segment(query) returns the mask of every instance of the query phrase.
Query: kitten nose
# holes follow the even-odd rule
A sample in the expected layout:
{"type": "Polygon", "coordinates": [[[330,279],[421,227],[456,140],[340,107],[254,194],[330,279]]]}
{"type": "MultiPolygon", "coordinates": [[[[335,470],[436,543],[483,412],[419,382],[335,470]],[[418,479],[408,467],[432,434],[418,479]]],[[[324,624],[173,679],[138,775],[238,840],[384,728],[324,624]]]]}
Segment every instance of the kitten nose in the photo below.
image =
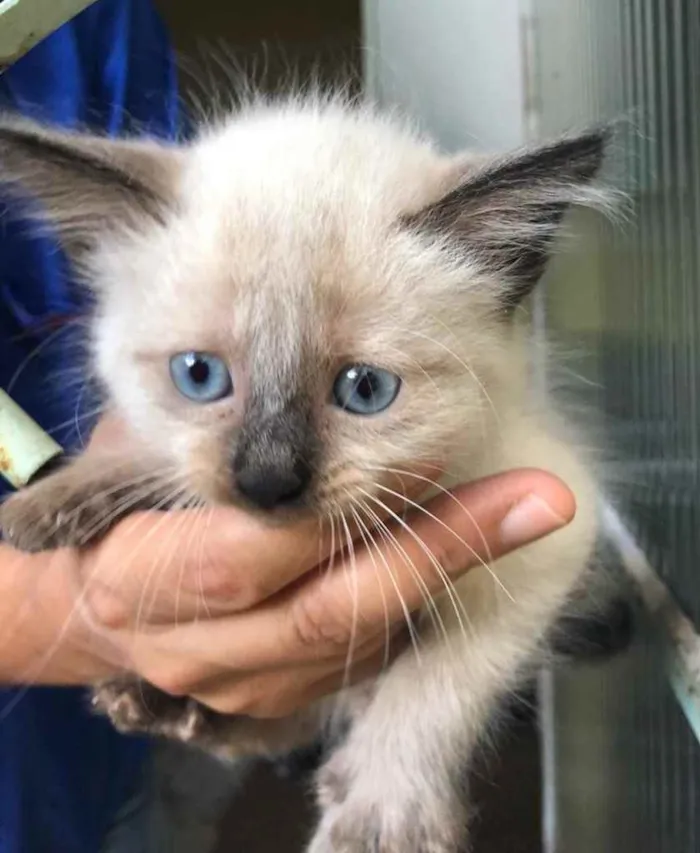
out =
{"type": "Polygon", "coordinates": [[[292,504],[302,497],[311,480],[311,469],[304,461],[298,460],[288,467],[280,467],[272,465],[263,465],[244,467],[236,471],[236,482],[239,492],[260,509],[271,510],[280,506],[292,504]]]}

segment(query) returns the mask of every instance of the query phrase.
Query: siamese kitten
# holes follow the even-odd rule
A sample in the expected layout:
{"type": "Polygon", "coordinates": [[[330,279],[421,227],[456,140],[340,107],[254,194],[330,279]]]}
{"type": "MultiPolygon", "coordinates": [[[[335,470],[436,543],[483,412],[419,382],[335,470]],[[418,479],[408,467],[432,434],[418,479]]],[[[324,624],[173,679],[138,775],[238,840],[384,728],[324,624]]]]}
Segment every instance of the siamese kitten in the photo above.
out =
{"type": "Polygon", "coordinates": [[[578,510],[573,524],[487,567],[477,568],[455,584],[460,609],[445,595],[436,601],[450,642],[429,618],[421,628],[421,662],[408,650],[378,678],[284,721],[218,716],[196,704],[132,682],[99,686],[94,701],[123,730],[143,729],[186,740],[227,758],[251,752],[282,752],[311,741],[340,713],[344,732],[316,777],[321,818],[308,850],[318,853],[453,853],[466,842],[467,798],[460,788],[464,761],[476,747],[498,703],[542,652],[543,639],[585,571],[597,537],[596,482],[561,416],[532,398],[528,346],[515,321],[519,303],[538,284],[566,210],[572,205],[604,206],[606,195],[592,184],[602,162],[608,134],[598,130],[502,158],[447,156],[398,120],[334,100],[294,99],[257,104],[201,130],[193,142],[171,145],[145,139],[115,141],[5,120],[0,127],[0,174],[14,193],[35,203],[36,215],[50,223],[95,295],[91,357],[110,406],[130,424],[146,451],[98,466],[80,458],[4,503],[1,519],[6,539],[26,551],[88,542],[134,507],[158,503],[157,480],[169,471],[186,499],[241,504],[280,522],[301,512],[327,517],[336,507],[372,515],[396,486],[392,473],[410,470],[419,461],[443,459],[447,485],[516,467],[541,467],[559,475],[576,494],[578,510]],[[153,473],[153,495],[143,499],[148,473],[153,473]]]}

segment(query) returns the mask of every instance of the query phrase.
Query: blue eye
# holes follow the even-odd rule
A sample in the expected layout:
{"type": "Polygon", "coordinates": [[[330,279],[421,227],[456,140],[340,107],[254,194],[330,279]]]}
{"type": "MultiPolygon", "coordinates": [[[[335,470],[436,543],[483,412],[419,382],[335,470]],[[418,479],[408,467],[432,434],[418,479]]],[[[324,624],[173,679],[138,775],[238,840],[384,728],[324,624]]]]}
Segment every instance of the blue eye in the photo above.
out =
{"type": "Polygon", "coordinates": [[[196,402],[207,403],[222,399],[233,392],[233,384],[229,371],[223,360],[217,356],[202,352],[187,352],[174,355],[170,360],[170,374],[175,387],[186,397],[196,402]]]}
{"type": "Polygon", "coordinates": [[[357,415],[369,415],[376,414],[388,408],[395,401],[401,386],[401,379],[394,374],[380,368],[362,364],[353,364],[343,368],[334,381],[333,390],[334,402],[342,409],[357,415]]]}

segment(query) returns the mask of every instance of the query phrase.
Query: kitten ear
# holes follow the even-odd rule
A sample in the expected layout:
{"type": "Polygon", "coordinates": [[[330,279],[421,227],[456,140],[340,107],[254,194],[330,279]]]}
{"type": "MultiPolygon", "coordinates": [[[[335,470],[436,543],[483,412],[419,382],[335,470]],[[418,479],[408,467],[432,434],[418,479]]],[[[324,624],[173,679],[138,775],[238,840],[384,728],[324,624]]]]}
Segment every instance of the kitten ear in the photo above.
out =
{"type": "Polygon", "coordinates": [[[462,247],[466,254],[482,268],[497,275],[504,283],[503,306],[511,310],[531,291],[543,273],[555,237],[567,208],[572,205],[605,206],[607,196],[601,189],[589,185],[600,169],[611,132],[606,129],[598,129],[574,138],[568,138],[506,159],[461,169],[461,179],[458,186],[435,203],[406,219],[410,226],[444,237],[462,247]]]}
{"type": "Polygon", "coordinates": [[[29,121],[3,118],[0,122],[0,185],[13,197],[29,204],[28,213],[37,220],[49,223],[68,253],[76,260],[92,247],[104,232],[123,225],[137,226],[145,217],[161,220],[168,205],[173,204],[181,155],[175,148],[150,140],[117,140],[47,128],[29,121]]]}

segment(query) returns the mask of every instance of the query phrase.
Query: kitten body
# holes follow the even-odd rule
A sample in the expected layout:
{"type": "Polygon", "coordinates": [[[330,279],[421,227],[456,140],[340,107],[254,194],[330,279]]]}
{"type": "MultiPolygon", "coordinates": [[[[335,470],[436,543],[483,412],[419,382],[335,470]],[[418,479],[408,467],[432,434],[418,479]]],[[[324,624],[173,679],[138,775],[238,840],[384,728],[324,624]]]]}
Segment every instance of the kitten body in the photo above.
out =
{"type": "Polygon", "coordinates": [[[539,467],[561,476],[577,497],[577,514],[570,526],[464,577],[436,601],[440,617],[423,618],[419,659],[410,648],[378,678],[281,722],[218,717],[188,700],[170,699],[154,690],[149,700],[160,716],[154,721],[130,683],[106,685],[96,700],[126,730],[142,727],[196,743],[226,758],[252,752],[283,752],[341,725],[345,733],[317,775],[321,819],[309,849],[313,853],[454,853],[464,841],[469,808],[461,787],[462,770],[503,697],[539,659],[547,632],[588,568],[597,533],[595,468],[579,449],[572,426],[531,391],[530,348],[514,310],[540,277],[563,214],[571,204],[599,205],[604,196],[590,184],[600,166],[606,134],[595,132],[501,160],[444,155],[406,126],[366,108],[295,99],[281,104],[259,105],[204,130],[193,143],[171,147],[148,141],[110,142],[8,122],[0,128],[0,165],[17,192],[37,198],[97,297],[92,332],[93,361],[111,407],[128,421],[142,448],[130,461],[106,456],[102,467],[81,459],[5,503],[0,518],[7,538],[26,550],[83,542],[105,532],[101,520],[160,498],[129,493],[129,481],[150,471],[176,475],[184,494],[212,503],[238,501],[270,514],[357,512],[368,523],[417,462],[440,462],[447,473],[440,487],[514,468],[539,467]],[[401,381],[392,405],[367,417],[334,404],[332,391],[347,365],[369,365],[401,381]],[[203,405],[183,396],[168,369],[174,353],[211,353],[229,370],[233,393],[203,405]]]}

